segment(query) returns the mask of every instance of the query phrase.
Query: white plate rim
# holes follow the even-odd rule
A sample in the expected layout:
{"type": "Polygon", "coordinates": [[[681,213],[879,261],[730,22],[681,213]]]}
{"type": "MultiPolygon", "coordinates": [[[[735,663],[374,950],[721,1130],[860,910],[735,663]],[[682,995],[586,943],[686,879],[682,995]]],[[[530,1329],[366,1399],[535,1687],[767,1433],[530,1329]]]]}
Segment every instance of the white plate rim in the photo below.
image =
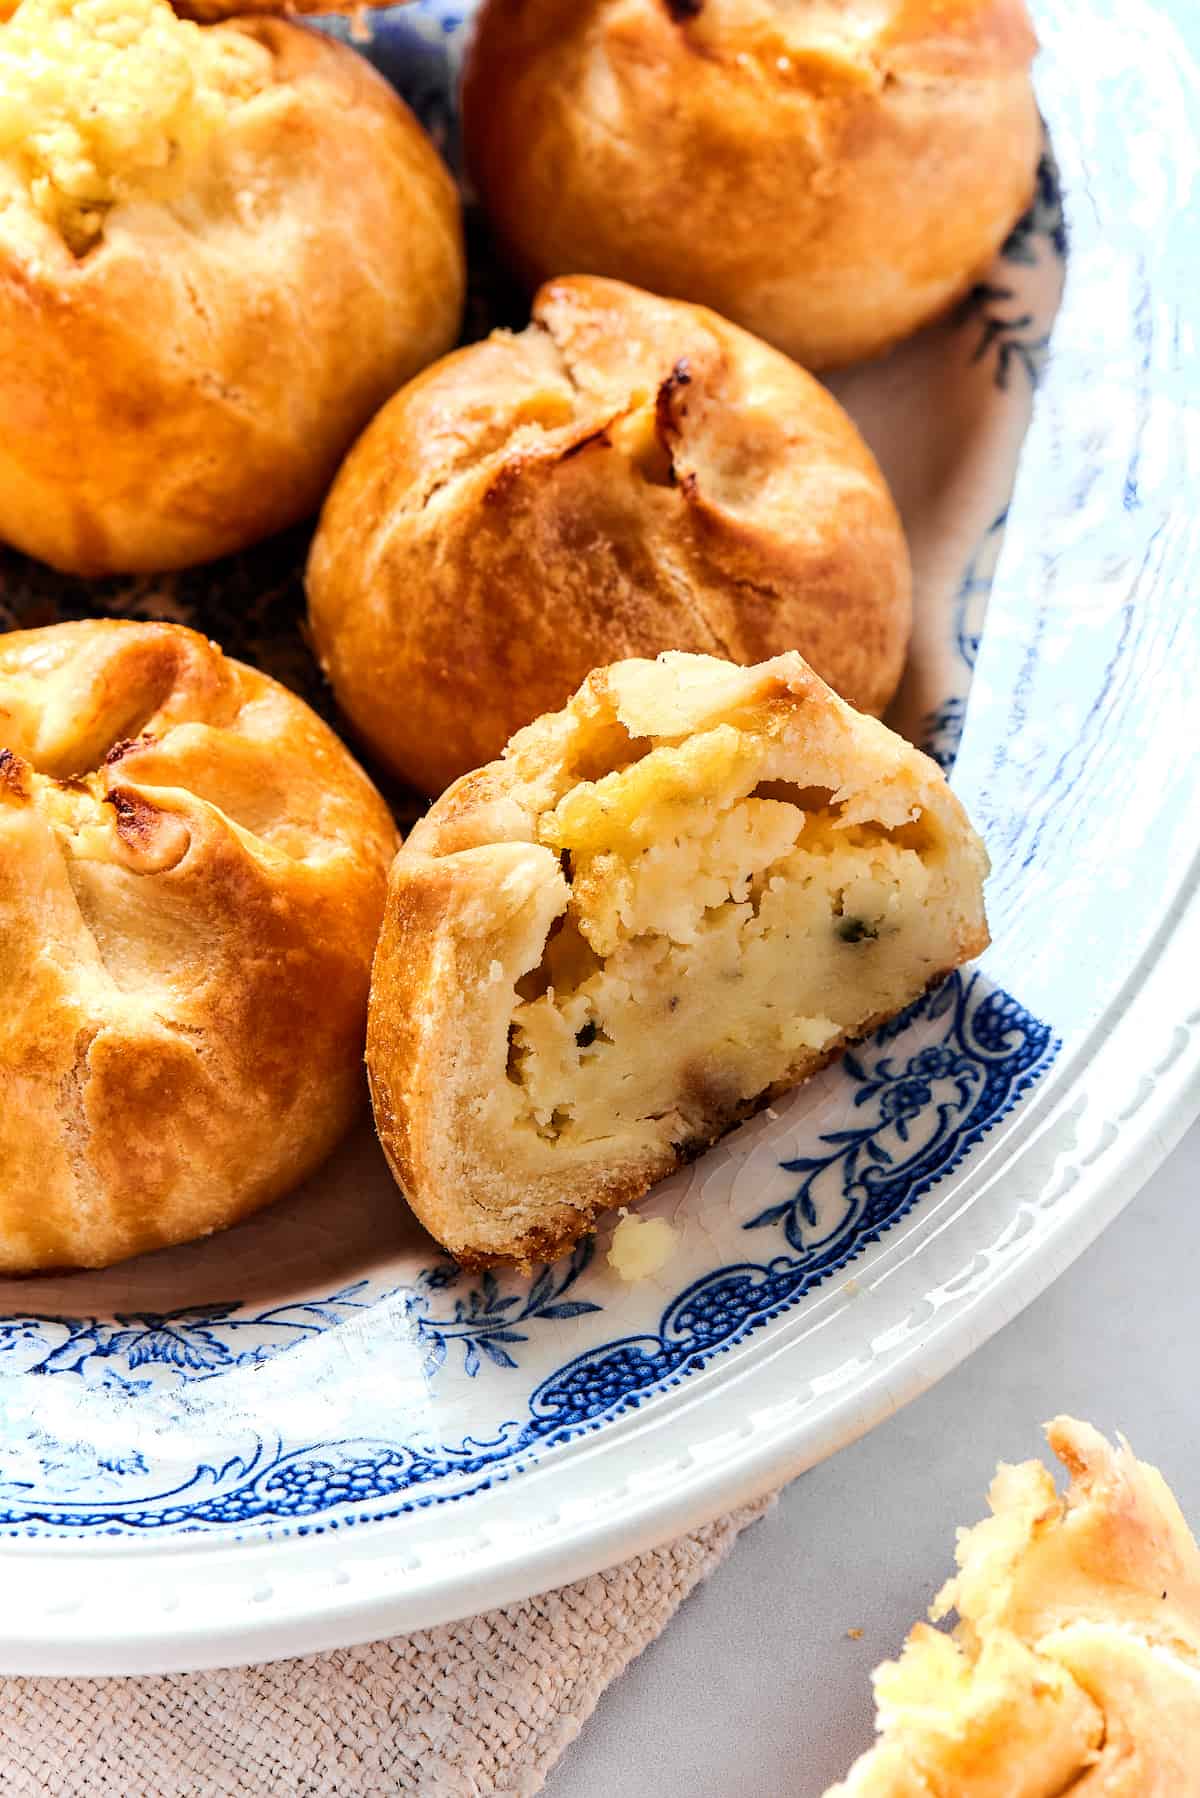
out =
{"type": "MultiPolygon", "coordinates": [[[[642,1457],[637,1478],[586,1511],[560,1504],[561,1468],[538,1468],[522,1482],[523,1515],[506,1527],[436,1507],[407,1520],[402,1541],[384,1525],[339,1539],[253,1539],[235,1542],[40,1541],[3,1547],[9,1602],[0,1638],[0,1671],[30,1674],[141,1673],[223,1665],[316,1651],[449,1620],[573,1580],[699,1525],[726,1508],[748,1501],[861,1434],[932,1384],[1027,1305],[1105,1228],[1158,1166],[1200,1108],[1200,1010],[1185,1010],[1191,972],[1200,961],[1200,888],[1194,867],[1171,916],[1088,1039],[1093,1051],[1071,1085],[1030,1109],[1031,1124],[1002,1177],[1013,1187],[1036,1192],[1051,1164],[1071,1202],[948,1308],[938,1327],[874,1356],[859,1380],[804,1419],[773,1388],[782,1378],[787,1346],[773,1351],[770,1380],[756,1367],[755,1405],[748,1409],[738,1376],[710,1405],[706,1458],[677,1445],[687,1405],[658,1432],[658,1450],[642,1457]],[[1136,1105],[1122,1099],[1122,1075],[1131,1065],[1147,1072],[1136,1105]]],[[[592,1460],[606,1451],[602,1437],[579,1447],[592,1460]]]]}

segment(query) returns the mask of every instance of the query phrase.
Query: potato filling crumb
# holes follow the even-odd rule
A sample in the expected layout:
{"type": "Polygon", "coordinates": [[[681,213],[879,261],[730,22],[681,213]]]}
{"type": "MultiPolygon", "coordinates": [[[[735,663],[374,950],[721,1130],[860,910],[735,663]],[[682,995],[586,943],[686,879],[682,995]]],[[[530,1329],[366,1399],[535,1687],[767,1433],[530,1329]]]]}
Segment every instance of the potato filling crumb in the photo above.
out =
{"type": "Polygon", "coordinates": [[[676,1249],[678,1232],[667,1220],[659,1217],[642,1218],[623,1209],[615,1229],[607,1255],[607,1262],[622,1281],[633,1284],[653,1277],[667,1265],[676,1249]]]}
{"type": "Polygon", "coordinates": [[[273,68],[268,49],[245,33],[220,27],[204,28],[178,19],[165,0],[23,0],[10,21],[0,26],[0,158],[26,187],[38,212],[59,232],[75,254],[87,252],[102,234],[106,211],[118,202],[142,197],[167,198],[178,190],[189,164],[206,148],[233,108],[269,84],[273,68]]]}
{"type": "Polygon", "coordinates": [[[619,1132],[651,1143],[668,1137],[685,1157],[693,1135],[708,1141],[714,1115],[733,1120],[772,1086],[818,1064],[823,1053],[912,997],[943,966],[949,865],[932,820],[918,816],[888,823],[868,815],[870,796],[842,797],[806,784],[803,768],[773,765],[764,781],[764,743],[725,723],[678,743],[660,743],[629,766],[572,787],[539,822],[539,839],[562,856],[571,883],[567,910],[552,930],[539,968],[520,982],[510,1030],[509,1079],[519,1089],[518,1118],[550,1144],[579,1148],[619,1132]]]}

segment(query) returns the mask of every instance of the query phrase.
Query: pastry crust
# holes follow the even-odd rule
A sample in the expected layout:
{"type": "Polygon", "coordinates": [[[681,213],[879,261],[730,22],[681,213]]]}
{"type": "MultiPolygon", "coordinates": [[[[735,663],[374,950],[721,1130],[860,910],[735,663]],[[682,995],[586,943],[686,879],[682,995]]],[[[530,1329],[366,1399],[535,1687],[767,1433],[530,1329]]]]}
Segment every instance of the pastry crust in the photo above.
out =
{"type": "MultiPolygon", "coordinates": [[[[403,4],[405,0],[354,0],[354,4],[347,4],[345,0],[172,0],[172,9],[180,18],[207,24],[229,21],[238,17],[346,14],[353,16],[384,6],[403,4]]],[[[0,0],[0,22],[10,18],[21,0],[0,0]]]]}
{"type": "Polygon", "coordinates": [[[309,563],[308,587],[313,638],[341,705],[358,733],[384,763],[427,792],[498,755],[515,729],[565,701],[594,666],[677,648],[752,663],[793,648],[861,710],[882,711],[901,676],[911,623],[911,579],[906,541],[883,477],[849,417],[821,386],[786,358],[704,309],[659,299],[615,282],[586,277],[551,282],[535,298],[532,324],[517,336],[502,331],[443,360],[393,398],[352,451],[326,504],[309,563]]]}
{"type": "Polygon", "coordinates": [[[349,15],[352,19],[381,7],[404,4],[404,0],[321,0],[172,0],[173,8],[180,17],[203,23],[214,23],[240,17],[263,16],[309,16],[338,14],[349,15]]]}
{"type": "Polygon", "coordinates": [[[629,1203],[732,1127],[986,945],[983,848],[937,767],[874,720],[852,711],[793,653],[747,670],[707,657],[676,654],[596,670],[563,712],[542,718],[515,737],[503,759],[458,781],[419,823],[394,865],[372,979],[367,1058],[377,1125],[388,1160],[419,1218],[465,1266],[550,1259],[567,1249],[605,1208],[629,1203]]]}
{"type": "Polygon", "coordinates": [[[0,1271],[98,1265],[227,1226],[295,1186],[331,1149],[362,1101],[361,1063],[369,970],[396,833],[385,804],[330,730],[296,697],[182,626],[95,620],[0,636],[0,1160],[0,1271]]]}
{"type": "Polygon", "coordinates": [[[1040,1462],[1000,1467],[990,1494],[991,1518],[960,1534],[957,1575],[942,1589],[930,1613],[936,1621],[956,1610],[960,1620],[952,1636],[918,1623],[897,1663],[883,1665],[875,1675],[881,1739],[827,1798],[1060,1798],[1189,1798],[1200,1792],[1200,1554],[1173,1496],[1157,1469],[1137,1461],[1124,1443],[1115,1449],[1089,1425],[1061,1416],[1046,1427],[1051,1446],[1072,1476],[1063,1498],[1040,1462]]]}
{"type": "Polygon", "coordinates": [[[465,73],[462,112],[469,166],[501,246],[530,287],[557,273],[594,272],[706,304],[814,368],[874,355],[946,310],[986,266],[1030,200],[1041,131],[1029,73],[1036,45],[1024,0],[659,0],[484,0],[465,73]]]}
{"type": "MultiPolygon", "coordinates": [[[[43,136],[0,148],[0,364],[4,369],[3,429],[0,433],[0,538],[66,571],[86,575],[177,568],[234,551],[315,511],[350,443],[385,397],[453,342],[460,320],[464,275],[458,197],[440,157],[397,95],[356,52],[302,26],[264,18],[202,28],[176,20],[159,1],[131,0],[139,31],[192,34],[177,51],[184,64],[237,59],[250,45],[262,75],[229,97],[214,125],[212,94],[203,94],[205,130],[183,102],[143,166],[122,167],[123,116],[114,118],[92,212],[54,205],[56,168],[46,174],[43,136]]],[[[24,7],[0,38],[28,23],[24,7]]]]}

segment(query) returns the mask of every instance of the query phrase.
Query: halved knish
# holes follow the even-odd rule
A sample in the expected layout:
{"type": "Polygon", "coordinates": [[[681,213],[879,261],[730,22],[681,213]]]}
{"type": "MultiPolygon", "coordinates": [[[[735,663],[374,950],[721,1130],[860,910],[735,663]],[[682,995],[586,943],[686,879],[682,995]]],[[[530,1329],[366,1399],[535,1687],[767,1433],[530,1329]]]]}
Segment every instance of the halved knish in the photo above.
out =
{"type": "Polygon", "coordinates": [[[843,703],[794,652],[748,669],[704,656],[674,654],[597,669],[562,712],[544,716],[514,737],[503,758],[452,785],[413,832],[394,864],[373,975],[367,1054],[377,1126],[391,1166],[422,1222],[464,1265],[550,1259],[570,1246],[605,1208],[626,1204],[987,945],[984,848],[936,765],[880,724],[843,703]]]}

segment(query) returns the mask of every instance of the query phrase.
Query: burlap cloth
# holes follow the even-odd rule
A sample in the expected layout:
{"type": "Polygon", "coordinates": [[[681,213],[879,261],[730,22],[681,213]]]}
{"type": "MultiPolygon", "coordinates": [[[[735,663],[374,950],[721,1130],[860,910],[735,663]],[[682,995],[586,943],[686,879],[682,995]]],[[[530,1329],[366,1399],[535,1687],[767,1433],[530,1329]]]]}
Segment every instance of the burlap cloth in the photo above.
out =
{"type": "Polygon", "coordinates": [[[522,1798],[539,1791],[552,1765],[579,1731],[608,1684],[658,1635],[690,1592],[717,1567],[742,1529],[762,1514],[769,1500],[719,1519],[696,1533],[590,1579],[462,1622],[345,1651],[242,1669],[135,1679],[16,1678],[0,1682],[0,1789],[7,1798],[264,1798],[374,1798],[374,1794],[416,1794],[423,1798],[522,1798]]]}

